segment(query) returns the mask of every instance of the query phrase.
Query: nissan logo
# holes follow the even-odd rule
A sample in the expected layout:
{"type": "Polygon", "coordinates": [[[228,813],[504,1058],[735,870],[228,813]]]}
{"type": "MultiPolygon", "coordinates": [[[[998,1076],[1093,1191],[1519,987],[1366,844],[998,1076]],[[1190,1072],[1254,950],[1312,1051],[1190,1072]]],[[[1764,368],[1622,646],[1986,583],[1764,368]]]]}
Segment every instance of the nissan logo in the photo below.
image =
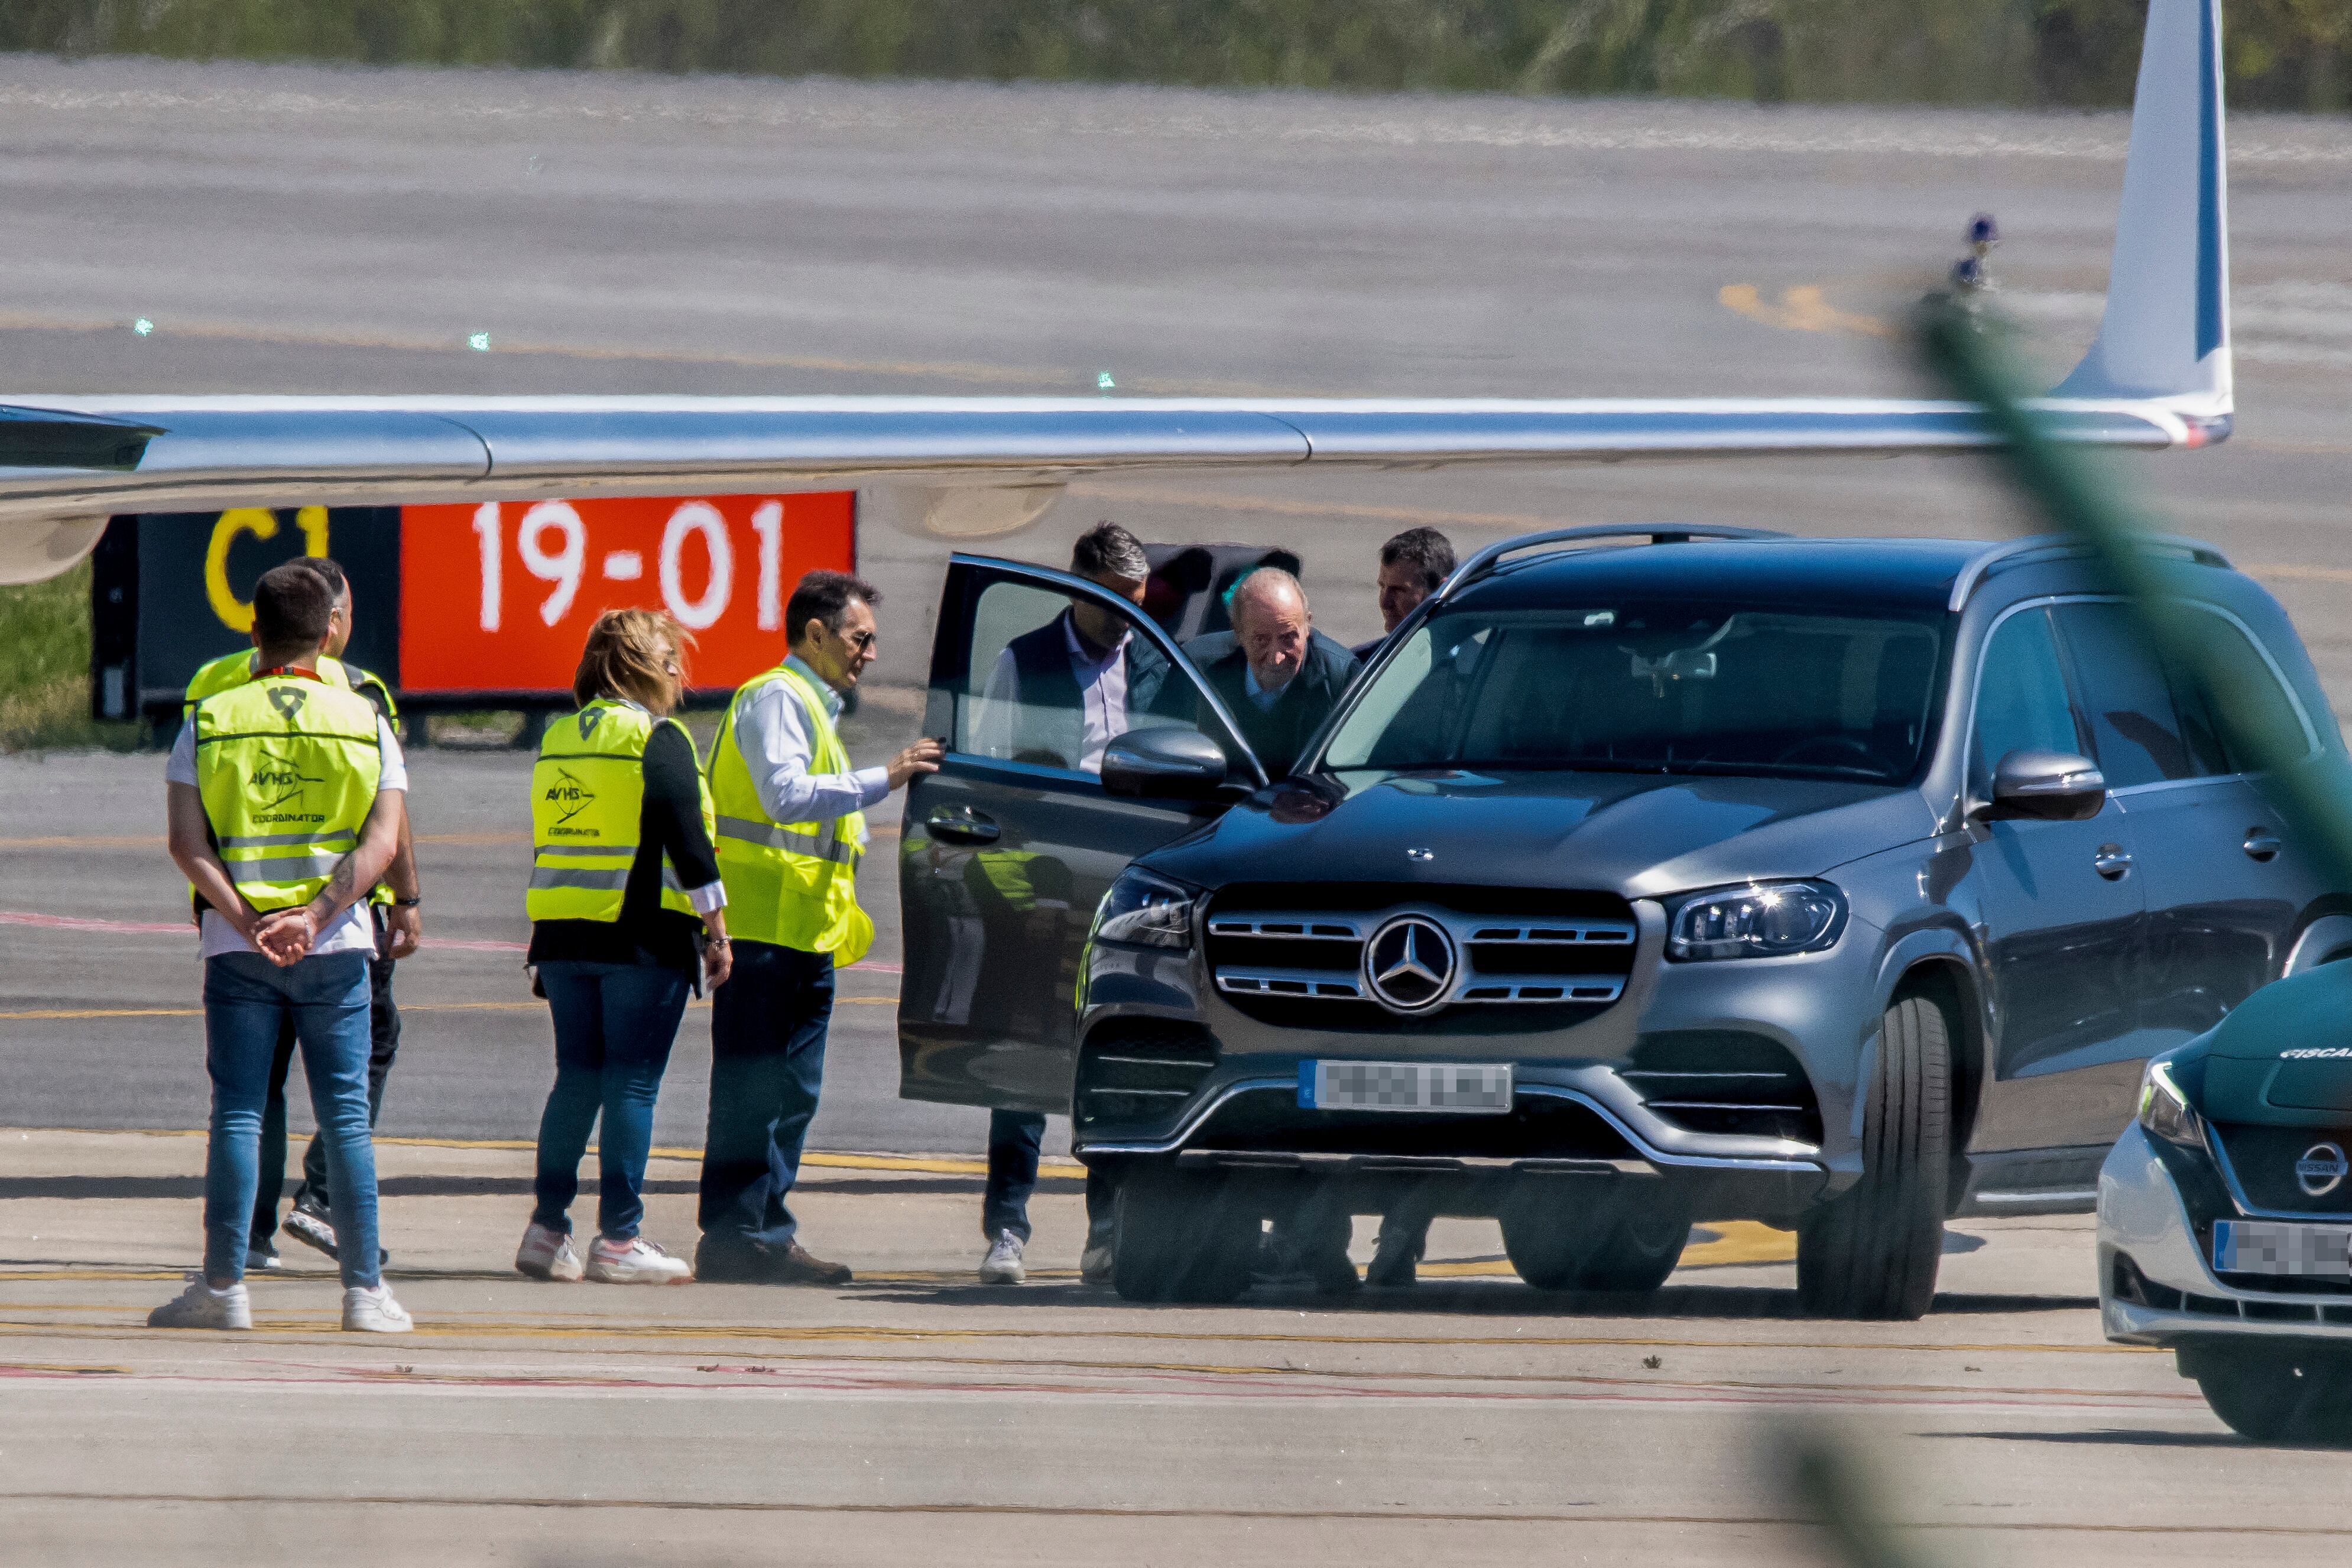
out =
{"type": "Polygon", "coordinates": [[[1385,924],[1374,935],[1364,949],[1364,979],[1374,998],[1391,1011],[1402,1014],[1423,1013],[1443,1004],[1449,998],[1457,962],[1454,941],[1442,925],[1422,915],[1402,915],[1385,924]]]}
{"type": "Polygon", "coordinates": [[[2331,1141],[2313,1145],[2295,1163],[2295,1173],[2298,1184],[2305,1194],[2313,1197],[2323,1197],[2335,1190],[2352,1171],[2352,1163],[2342,1147],[2331,1141]]]}

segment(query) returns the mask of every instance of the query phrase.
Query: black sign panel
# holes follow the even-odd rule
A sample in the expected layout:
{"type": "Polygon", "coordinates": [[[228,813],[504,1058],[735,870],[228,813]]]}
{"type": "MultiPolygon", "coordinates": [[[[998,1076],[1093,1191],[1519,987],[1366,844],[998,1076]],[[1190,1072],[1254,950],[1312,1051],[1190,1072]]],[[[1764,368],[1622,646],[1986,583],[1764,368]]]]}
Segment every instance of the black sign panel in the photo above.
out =
{"type": "Polygon", "coordinates": [[[396,507],[307,508],[241,508],[215,514],[152,514],[116,519],[115,529],[135,528],[135,650],[131,658],[138,706],[151,712],[175,709],[193,674],[212,658],[250,645],[251,594],[261,573],[299,555],[331,556],[345,570],[353,595],[353,628],[345,657],[399,686],[400,510],[396,507]]]}

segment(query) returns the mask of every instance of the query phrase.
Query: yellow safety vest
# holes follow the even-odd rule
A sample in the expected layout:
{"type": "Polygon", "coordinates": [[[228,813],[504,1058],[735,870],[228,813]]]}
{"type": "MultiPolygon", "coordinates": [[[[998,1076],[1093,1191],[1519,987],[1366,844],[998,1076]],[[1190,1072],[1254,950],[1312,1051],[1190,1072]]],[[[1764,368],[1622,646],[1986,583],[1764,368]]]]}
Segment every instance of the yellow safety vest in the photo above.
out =
{"type": "Polygon", "coordinates": [[[850,765],[822,695],[810,681],[785,664],[777,666],[738,689],[722,721],[707,770],[718,820],[714,844],[727,893],[730,935],[751,940],[833,956],[837,965],[857,962],[873,945],[874,925],[856,902],[855,874],[866,836],[864,814],[854,811],[833,821],[788,824],[775,823],[762,808],[736,732],[739,714],[763,688],[781,683],[801,701],[814,737],[810,774],[846,773],[850,765]]]}
{"type": "MultiPolygon", "coordinates": [[[[184,718],[192,716],[196,705],[207,698],[253,681],[254,650],[247,649],[221,656],[206,663],[192,676],[184,697],[184,718]]],[[[323,653],[316,661],[316,673],[323,683],[346,690],[359,690],[363,683],[373,683],[384,692],[389,706],[389,691],[379,679],[323,653]]],[[[396,714],[387,706],[386,716],[396,718],[396,714]]]]}
{"type": "Polygon", "coordinates": [[[377,711],[367,700],[340,687],[297,676],[274,676],[243,685],[199,702],[193,716],[198,785],[217,852],[238,891],[257,910],[268,912],[305,904],[325,888],[335,867],[352,849],[376,796],[382,764],[377,711]]]}
{"type": "MultiPolygon", "coordinates": [[[[252,682],[256,653],[247,650],[221,656],[204,664],[191,679],[184,697],[184,720],[192,718],[196,706],[205,699],[252,682]]],[[[385,717],[396,723],[399,716],[390,687],[380,677],[358,666],[321,654],[316,662],[316,673],[325,684],[358,693],[376,702],[385,717]]],[[[369,894],[370,903],[388,905],[395,900],[390,886],[380,882],[369,894]]]]}
{"type": "MultiPolygon", "coordinates": [[[[693,753],[692,736],[673,719],[657,719],[633,703],[599,698],[547,727],[531,778],[534,862],[525,902],[530,920],[575,919],[617,922],[639,843],[644,791],[643,758],[656,724],[677,727],[693,753]]],[[[664,857],[660,906],[690,915],[694,912],[675,867],[664,857]]],[[[706,834],[715,827],[709,787],[701,778],[698,753],[695,759],[706,834]]]]}

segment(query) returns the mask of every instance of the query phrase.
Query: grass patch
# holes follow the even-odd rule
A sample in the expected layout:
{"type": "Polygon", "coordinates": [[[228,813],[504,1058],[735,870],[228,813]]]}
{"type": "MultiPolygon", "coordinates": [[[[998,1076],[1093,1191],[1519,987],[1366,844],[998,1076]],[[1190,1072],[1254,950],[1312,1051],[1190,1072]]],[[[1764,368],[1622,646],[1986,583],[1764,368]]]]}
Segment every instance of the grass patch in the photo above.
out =
{"type": "Polygon", "coordinates": [[[91,646],[89,564],[87,559],[65,574],[44,582],[0,588],[0,751],[77,747],[130,750],[140,745],[142,727],[134,721],[99,721],[90,716],[89,675],[91,646]]]}

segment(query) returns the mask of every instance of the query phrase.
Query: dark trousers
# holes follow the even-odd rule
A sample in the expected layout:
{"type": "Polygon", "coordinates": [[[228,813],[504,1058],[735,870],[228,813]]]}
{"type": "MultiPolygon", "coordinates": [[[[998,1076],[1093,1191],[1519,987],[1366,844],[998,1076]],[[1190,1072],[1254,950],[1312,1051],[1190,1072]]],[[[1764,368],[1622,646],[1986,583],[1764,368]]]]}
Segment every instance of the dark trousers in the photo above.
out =
{"type": "Polygon", "coordinates": [[[826,1035],[835,992],[832,956],[737,938],[730,977],[713,993],[712,1058],[706,1145],[699,1186],[698,1219],[705,1249],[784,1251],[793,1241],[797,1223],[786,1204],[821,1090],[826,1035]]]}
{"type": "Polygon", "coordinates": [[[569,1235],[569,1209],[578,1192],[578,1168],[592,1128],[601,1113],[598,1232],[614,1242],[636,1237],[644,1214],[642,1190],[651,1142],[655,1104],[692,983],[687,974],[656,966],[547,960],[537,967],[541,984],[550,1004],[555,1036],[556,1078],[545,1106],[539,1135],[533,1222],[569,1235]]]}
{"type": "MultiPolygon", "coordinates": [[[[1010,1229],[1026,1244],[1032,1234],[1026,1206],[1037,1185],[1042,1141],[1046,1124],[1044,1113],[995,1110],[991,1115],[982,1218],[983,1235],[992,1243],[999,1231],[1010,1229]]],[[[1113,1212],[1113,1188],[1108,1172],[1098,1167],[1088,1167],[1086,1192],[1089,1247],[1108,1240],[1113,1212]]]]}
{"type": "MultiPolygon", "coordinates": [[[[272,1252],[286,1172],[288,1143],[286,1087],[297,1042],[290,1018],[281,1028],[270,1070],[259,1137],[259,1180],[250,1231],[250,1249],[272,1252]]],[[[389,942],[380,906],[373,906],[378,955],[368,963],[371,1002],[370,1051],[367,1071],[369,1127],[373,1128],[381,1109],[386,1081],[398,1050],[401,1026],[393,994],[394,961],[387,956],[389,942]]],[[[332,1210],[326,1145],[315,1132],[306,1149],[302,1164],[303,1178],[295,1194],[294,1201],[325,1213],[332,1210]]]]}

